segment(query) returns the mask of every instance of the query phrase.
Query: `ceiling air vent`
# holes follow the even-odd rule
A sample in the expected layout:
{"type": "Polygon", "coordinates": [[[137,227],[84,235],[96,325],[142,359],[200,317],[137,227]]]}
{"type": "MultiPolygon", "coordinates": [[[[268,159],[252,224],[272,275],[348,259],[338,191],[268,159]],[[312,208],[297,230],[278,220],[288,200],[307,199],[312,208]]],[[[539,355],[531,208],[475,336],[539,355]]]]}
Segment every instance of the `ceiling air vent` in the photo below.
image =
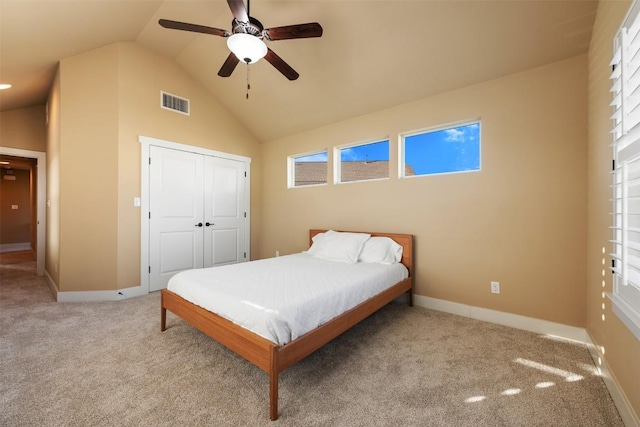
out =
{"type": "Polygon", "coordinates": [[[188,99],[182,98],[166,92],[161,91],[161,106],[162,108],[188,115],[190,114],[190,102],[188,99]]]}

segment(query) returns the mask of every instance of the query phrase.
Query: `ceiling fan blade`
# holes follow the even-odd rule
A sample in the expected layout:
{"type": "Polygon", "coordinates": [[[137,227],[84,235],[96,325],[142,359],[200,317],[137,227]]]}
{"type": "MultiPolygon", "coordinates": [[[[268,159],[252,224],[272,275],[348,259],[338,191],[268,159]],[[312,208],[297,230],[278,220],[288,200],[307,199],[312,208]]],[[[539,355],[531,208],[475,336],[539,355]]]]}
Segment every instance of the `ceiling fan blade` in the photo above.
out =
{"type": "Polygon", "coordinates": [[[201,33],[215,35],[223,37],[227,37],[231,35],[228,31],[216,28],[194,24],[175,21],[163,19],[159,19],[159,23],[163,28],[173,29],[201,33]]]}
{"type": "Polygon", "coordinates": [[[237,21],[244,22],[249,22],[249,16],[243,0],[227,0],[229,6],[234,17],[237,21]]]}
{"type": "Polygon", "coordinates": [[[271,28],[263,31],[263,33],[267,39],[272,41],[279,40],[304,38],[321,37],[323,33],[323,30],[319,23],[315,22],[313,23],[309,23],[294,25],[271,28]]]}
{"type": "Polygon", "coordinates": [[[300,75],[292,68],[281,58],[274,52],[269,48],[266,55],[265,59],[275,67],[279,71],[286,77],[290,80],[296,80],[300,75]]]}
{"type": "Polygon", "coordinates": [[[234,53],[230,53],[229,55],[220,69],[218,75],[222,77],[229,77],[232,73],[236,67],[239,62],[238,58],[236,57],[234,53]]]}

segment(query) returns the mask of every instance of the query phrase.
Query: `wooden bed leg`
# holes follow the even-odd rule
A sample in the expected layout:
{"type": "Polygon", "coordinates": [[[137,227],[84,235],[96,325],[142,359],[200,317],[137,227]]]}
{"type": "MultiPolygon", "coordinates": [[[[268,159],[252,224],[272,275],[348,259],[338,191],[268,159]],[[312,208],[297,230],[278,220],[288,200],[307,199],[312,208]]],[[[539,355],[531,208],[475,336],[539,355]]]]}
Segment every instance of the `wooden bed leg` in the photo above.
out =
{"type": "Polygon", "coordinates": [[[270,386],[269,395],[270,421],[275,421],[278,417],[278,390],[279,374],[277,368],[277,355],[275,345],[270,350],[270,355],[269,380],[269,388],[270,386]]]}
{"type": "Polygon", "coordinates": [[[270,375],[270,391],[269,395],[270,409],[270,420],[275,421],[278,417],[278,374],[271,372],[270,375]]]}
{"type": "Polygon", "coordinates": [[[167,310],[162,305],[161,307],[161,320],[160,318],[161,323],[160,328],[161,326],[161,331],[165,331],[166,329],[166,314],[167,310]]]}
{"type": "Polygon", "coordinates": [[[409,307],[413,307],[413,293],[411,288],[408,292],[409,297],[409,301],[408,303],[409,307]]]}

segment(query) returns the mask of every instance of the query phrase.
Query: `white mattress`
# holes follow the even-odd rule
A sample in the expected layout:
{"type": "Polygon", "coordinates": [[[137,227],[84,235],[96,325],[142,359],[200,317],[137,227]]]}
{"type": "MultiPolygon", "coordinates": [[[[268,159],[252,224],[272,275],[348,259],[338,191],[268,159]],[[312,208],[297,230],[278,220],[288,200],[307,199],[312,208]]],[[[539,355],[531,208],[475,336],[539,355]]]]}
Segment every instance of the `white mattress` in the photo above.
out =
{"type": "Polygon", "coordinates": [[[184,271],[173,276],[168,283],[168,289],[185,299],[207,310],[215,313],[279,345],[283,345],[308,332],[408,277],[408,271],[403,264],[386,265],[360,262],[351,264],[319,259],[305,253],[291,255],[231,265],[184,271]]]}

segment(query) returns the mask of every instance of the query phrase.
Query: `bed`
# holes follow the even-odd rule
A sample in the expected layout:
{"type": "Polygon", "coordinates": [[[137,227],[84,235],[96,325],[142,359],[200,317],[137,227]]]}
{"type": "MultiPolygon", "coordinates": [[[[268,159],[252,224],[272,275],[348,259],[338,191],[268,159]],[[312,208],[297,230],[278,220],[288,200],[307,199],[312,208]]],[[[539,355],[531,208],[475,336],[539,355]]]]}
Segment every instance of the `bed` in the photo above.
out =
{"type": "MultiPolygon", "coordinates": [[[[408,294],[408,305],[413,306],[412,292],[414,271],[413,264],[413,236],[406,234],[382,233],[366,233],[372,237],[388,237],[402,247],[400,262],[406,269],[405,277],[372,296],[332,318],[309,330],[288,330],[271,326],[253,331],[242,325],[242,321],[230,320],[227,313],[214,312],[202,307],[208,305],[185,293],[184,298],[177,293],[190,287],[178,285],[187,279],[203,274],[201,271],[194,273],[187,273],[175,280],[174,290],[170,281],[169,289],[161,290],[161,331],[165,331],[167,326],[166,319],[167,310],[171,312],[255,365],[269,375],[269,415],[271,420],[278,419],[278,382],[279,374],[401,295],[408,294]],[[187,300],[192,298],[196,303],[187,300]]],[[[314,240],[333,231],[310,229],[310,253],[313,248],[314,240]]],[[[298,307],[295,311],[303,311],[304,307],[298,307]]],[[[248,264],[260,263],[255,261],[248,264]]],[[[275,323],[279,324],[276,318],[275,323]]]]}

